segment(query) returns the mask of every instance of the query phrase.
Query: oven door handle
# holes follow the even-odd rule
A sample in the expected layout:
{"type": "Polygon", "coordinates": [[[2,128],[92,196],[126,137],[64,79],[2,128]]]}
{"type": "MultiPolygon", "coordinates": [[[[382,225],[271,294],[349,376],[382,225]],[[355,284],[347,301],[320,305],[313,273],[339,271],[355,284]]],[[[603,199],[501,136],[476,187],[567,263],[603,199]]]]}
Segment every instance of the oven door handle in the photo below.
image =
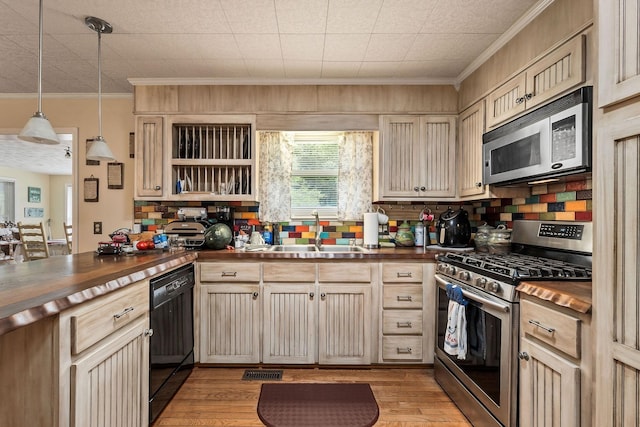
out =
{"type": "MultiPolygon", "coordinates": [[[[464,297],[468,298],[468,299],[506,313],[509,312],[509,305],[503,305],[485,298],[479,295],[467,291],[461,287],[461,290],[464,297]]],[[[445,287],[449,282],[436,275],[435,278],[438,283],[445,287]]]]}

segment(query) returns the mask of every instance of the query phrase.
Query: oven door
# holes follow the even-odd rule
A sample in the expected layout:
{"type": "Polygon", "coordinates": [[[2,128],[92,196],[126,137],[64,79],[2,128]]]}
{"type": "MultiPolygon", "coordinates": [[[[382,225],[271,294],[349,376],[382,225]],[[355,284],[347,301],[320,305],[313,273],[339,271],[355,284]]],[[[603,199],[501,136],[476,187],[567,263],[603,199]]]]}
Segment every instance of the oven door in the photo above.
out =
{"type": "Polygon", "coordinates": [[[516,385],[517,377],[517,365],[515,358],[517,353],[518,319],[518,304],[510,303],[446,277],[436,274],[437,290],[437,304],[438,310],[436,322],[437,337],[436,356],[448,369],[487,410],[506,427],[514,424],[516,415],[517,391],[516,385]],[[447,323],[449,299],[446,294],[446,283],[458,285],[462,289],[464,298],[469,301],[466,307],[467,331],[467,356],[463,361],[445,352],[444,342],[447,323]]]}

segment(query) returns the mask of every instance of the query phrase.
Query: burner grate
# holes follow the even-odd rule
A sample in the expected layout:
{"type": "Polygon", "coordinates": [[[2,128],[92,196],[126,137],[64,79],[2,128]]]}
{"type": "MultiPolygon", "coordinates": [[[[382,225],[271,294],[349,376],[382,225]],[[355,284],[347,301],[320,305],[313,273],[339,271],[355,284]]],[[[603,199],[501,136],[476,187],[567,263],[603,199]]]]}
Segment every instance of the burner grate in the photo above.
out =
{"type": "Polygon", "coordinates": [[[247,369],[249,370],[245,370],[243,375],[242,380],[273,380],[273,381],[282,379],[283,371],[281,370],[271,370],[261,369],[253,370],[247,369]]]}

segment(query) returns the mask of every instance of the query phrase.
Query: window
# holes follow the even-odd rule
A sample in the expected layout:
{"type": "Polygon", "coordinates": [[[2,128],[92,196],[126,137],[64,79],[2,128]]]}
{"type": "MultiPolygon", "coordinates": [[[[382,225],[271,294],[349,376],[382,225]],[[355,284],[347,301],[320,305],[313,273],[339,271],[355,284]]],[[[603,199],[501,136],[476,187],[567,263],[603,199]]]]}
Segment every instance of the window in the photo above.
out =
{"type": "Polygon", "coordinates": [[[338,201],[338,183],[339,161],[338,133],[300,132],[295,132],[292,149],[291,185],[291,211],[292,217],[309,217],[316,209],[322,218],[337,217],[338,201]]]}
{"type": "Polygon", "coordinates": [[[0,222],[10,221],[15,223],[15,181],[6,179],[0,178],[0,222]]]}

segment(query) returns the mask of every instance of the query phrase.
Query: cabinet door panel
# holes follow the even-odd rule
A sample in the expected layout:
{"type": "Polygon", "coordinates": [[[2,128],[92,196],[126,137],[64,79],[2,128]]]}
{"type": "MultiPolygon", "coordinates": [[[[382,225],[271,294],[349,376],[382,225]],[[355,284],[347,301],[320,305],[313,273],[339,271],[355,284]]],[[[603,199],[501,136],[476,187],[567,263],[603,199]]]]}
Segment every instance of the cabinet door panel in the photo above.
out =
{"type": "Polygon", "coordinates": [[[213,285],[201,287],[201,336],[200,361],[204,363],[256,363],[260,361],[259,337],[259,287],[255,285],[213,285]]]}
{"type": "Polygon", "coordinates": [[[523,337],[521,341],[521,352],[528,355],[527,360],[520,359],[520,425],[524,427],[539,426],[577,427],[581,425],[580,418],[580,370],[578,366],[523,337]]]}
{"type": "Polygon", "coordinates": [[[420,150],[420,121],[418,116],[394,116],[383,118],[383,152],[380,160],[381,164],[380,171],[382,178],[382,191],[384,197],[417,197],[417,192],[413,189],[419,187],[420,172],[419,168],[420,150]]]}
{"type": "Polygon", "coordinates": [[[135,150],[136,154],[135,168],[135,182],[136,196],[143,197],[163,197],[163,121],[162,117],[149,117],[141,116],[136,119],[135,150]]]}
{"type": "Polygon", "coordinates": [[[471,107],[460,115],[459,130],[458,167],[458,195],[463,197],[484,194],[484,189],[483,181],[482,136],[485,129],[484,124],[485,114],[484,101],[481,101],[471,107]]]}
{"type": "Polygon", "coordinates": [[[420,122],[421,132],[419,159],[423,159],[419,168],[420,176],[420,195],[428,197],[455,196],[455,175],[456,119],[452,117],[422,117],[420,122]]]}
{"type": "Polygon", "coordinates": [[[604,107],[640,94],[640,64],[638,60],[640,56],[640,0],[621,0],[613,2],[609,0],[599,0],[598,16],[599,32],[599,47],[598,52],[599,60],[598,101],[599,107],[604,107]]]}
{"type": "Polygon", "coordinates": [[[525,93],[526,81],[526,77],[524,73],[509,81],[488,95],[487,104],[487,128],[493,127],[524,111],[525,107],[523,100],[525,93]]]}
{"type": "Polygon", "coordinates": [[[265,285],[264,329],[263,363],[315,363],[316,336],[315,311],[316,301],[314,284],[293,284],[289,285],[265,285]]]}
{"type": "Polygon", "coordinates": [[[144,427],[148,426],[148,338],[143,334],[149,319],[145,318],[139,320],[114,340],[106,339],[106,343],[80,359],[71,366],[72,382],[72,393],[71,425],[91,427],[108,427],[113,426],[144,427]]]}
{"type": "Polygon", "coordinates": [[[371,287],[357,286],[349,286],[345,284],[334,286],[320,286],[319,317],[319,363],[369,364],[371,360],[371,287]]]}

